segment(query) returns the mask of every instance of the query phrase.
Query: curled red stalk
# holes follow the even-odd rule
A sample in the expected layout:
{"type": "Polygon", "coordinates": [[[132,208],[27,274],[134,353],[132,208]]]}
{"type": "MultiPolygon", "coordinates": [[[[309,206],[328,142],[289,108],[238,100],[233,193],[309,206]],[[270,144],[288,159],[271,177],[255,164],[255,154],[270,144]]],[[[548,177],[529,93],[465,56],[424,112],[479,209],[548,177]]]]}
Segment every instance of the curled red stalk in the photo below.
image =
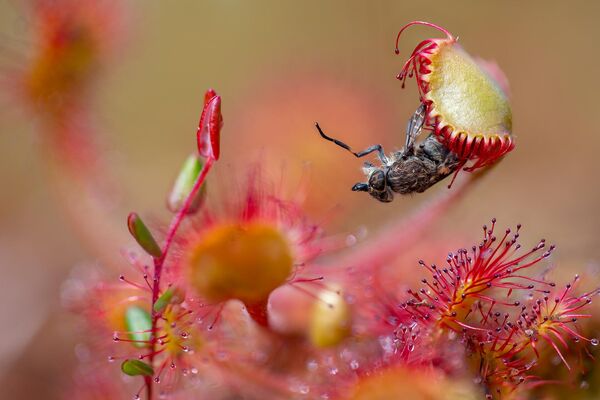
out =
{"type": "MultiPolygon", "coordinates": [[[[152,285],[152,316],[150,365],[153,365],[156,346],[159,340],[157,336],[157,324],[162,312],[155,310],[155,305],[159,297],[162,271],[164,263],[177,232],[181,224],[206,178],[212,166],[219,156],[220,131],[222,126],[221,99],[214,90],[210,89],[205,93],[205,101],[197,132],[198,148],[200,155],[207,159],[183,205],[171,221],[162,249],[160,257],[153,257],[154,263],[154,271],[152,285]]],[[[145,382],[147,389],[147,398],[151,400],[153,396],[153,380],[146,377],[145,382]]]]}
{"type": "Polygon", "coordinates": [[[218,160],[220,153],[220,132],[223,124],[223,120],[221,112],[221,97],[217,95],[213,89],[209,89],[205,94],[204,105],[203,111],[200,118],[197,131],[197,141],[199,154],[207,159],[212,158],[218,160]]]}

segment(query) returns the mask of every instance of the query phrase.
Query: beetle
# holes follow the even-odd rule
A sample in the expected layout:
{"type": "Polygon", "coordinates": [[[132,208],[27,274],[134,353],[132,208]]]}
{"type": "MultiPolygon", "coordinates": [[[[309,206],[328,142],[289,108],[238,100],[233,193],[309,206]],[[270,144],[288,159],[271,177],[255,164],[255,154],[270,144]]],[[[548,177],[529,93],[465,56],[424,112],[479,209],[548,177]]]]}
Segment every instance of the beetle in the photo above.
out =
{"type": "Polygon", "coordinates": [[[367,192],[376,199],[382,202],[392,202],[394,193],[407,194],[423,192],[460,168],[460,161],[457,155],[451,151],[437,139],[436,135],[432,133],[421,143],[417,145],[416,140],[423,128],[426,116],[426,105],[422,103],[407,123],[405,146],[399,151],[386,155],[381,144],[375,144],[360,152],[355,152],[346,144],[325,134],[317,122],[316,127],[322,139],[330,141],[352,153],[355,157],[360,158],[370,154],[376,152],[382,165],[378,167],[367,161],[362,169],[368,178],[366,183],[358,183],[351,187],[353,191],[367,192]]]}

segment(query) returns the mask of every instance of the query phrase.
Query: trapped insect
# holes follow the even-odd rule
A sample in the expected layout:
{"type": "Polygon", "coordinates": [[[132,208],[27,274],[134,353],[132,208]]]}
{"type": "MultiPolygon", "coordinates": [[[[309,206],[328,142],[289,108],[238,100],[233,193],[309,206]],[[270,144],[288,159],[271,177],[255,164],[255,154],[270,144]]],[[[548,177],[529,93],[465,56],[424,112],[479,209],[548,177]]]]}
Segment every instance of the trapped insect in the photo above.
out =
{"type": "Polygon", "coordinates": [[[400,54],[398,46],[401,35],[409,26],[418,25],[431,27],[444,33],[447,38],[437,39],[427,39],[419,43],[413,51],[397,77],[402,83],[403,88],[407,77],[414,77],[417,82],[420,101],[425,104],[425,124],[433,130],[439,141],[458,156],[466,171],[472,171],[489,165],[497,161],[513,150],[515,144],[512,132],[512,111],[505,89],[493,76],[499,73],[490,73],[485,64],[472,58],[457,42],[457,38],[440,26],[424,21],[413,21],[401,28],[396,40],[396,54],[400,54]]]}
{"type": "Polygon", "coordinates": [[[368,162],[365,162],[363,169],[368,178],[366,183],[356,183],[351,190],[368,192],[373,197],[382,202],[392,202],[394,192],[401,194],[421,193],[457,170],[460,166],[460,161],[457,156],[439,141],[433,132],[421,144],[417,145],[416,140],[422,129],[425,121],[426,109],[425,104],[421,104],[407,124],[405,145],[400,151],[394,152],[387,156],[379,143],[359,152],[355,152],[346,144],[325,134],[317,122],[316,127],[323,138],[347,150],[359,158],[375,152],[382,164],[379,168],[368,162]]]}

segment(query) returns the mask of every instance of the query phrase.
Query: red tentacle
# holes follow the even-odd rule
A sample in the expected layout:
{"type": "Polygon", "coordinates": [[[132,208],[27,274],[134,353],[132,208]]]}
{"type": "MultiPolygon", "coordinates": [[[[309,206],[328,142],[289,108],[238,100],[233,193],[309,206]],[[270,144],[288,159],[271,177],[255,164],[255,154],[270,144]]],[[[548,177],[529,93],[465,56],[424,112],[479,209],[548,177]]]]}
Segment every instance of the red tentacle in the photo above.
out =
{"type": "Polygon", "coordinates": [[[452,40],[450,41],[455,41],[455,39],[450,32],[443,28],[435,24],[423,21],[412,21],[401,28],[397,36],[396,42],[396,46],[395,50],[396,54],[399,54],[399,41],[400,37],[404,30],[413,25],[422,25],[432,27],[444,33],[447,37],[447,39],[452,40]]]}

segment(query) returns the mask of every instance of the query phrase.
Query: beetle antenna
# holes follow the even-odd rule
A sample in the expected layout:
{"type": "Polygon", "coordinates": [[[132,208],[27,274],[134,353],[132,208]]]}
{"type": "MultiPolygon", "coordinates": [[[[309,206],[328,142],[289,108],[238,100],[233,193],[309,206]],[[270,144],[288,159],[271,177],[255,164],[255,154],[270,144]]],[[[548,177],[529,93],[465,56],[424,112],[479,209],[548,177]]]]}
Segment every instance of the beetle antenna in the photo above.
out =
{"type": "Polygon", "coordinates": [[[398,54],[400,53],[399,48],[399,41],[400,37],[404,30],[413,25],[422,25],[432,27],[442,32],[446,35],[449,40],[454,41],[455,39],[450,32],[443,28],[435,24],[424,21],[412,21],[401,28],[397,36],[396,42],[395,53],[398,54]]]}

